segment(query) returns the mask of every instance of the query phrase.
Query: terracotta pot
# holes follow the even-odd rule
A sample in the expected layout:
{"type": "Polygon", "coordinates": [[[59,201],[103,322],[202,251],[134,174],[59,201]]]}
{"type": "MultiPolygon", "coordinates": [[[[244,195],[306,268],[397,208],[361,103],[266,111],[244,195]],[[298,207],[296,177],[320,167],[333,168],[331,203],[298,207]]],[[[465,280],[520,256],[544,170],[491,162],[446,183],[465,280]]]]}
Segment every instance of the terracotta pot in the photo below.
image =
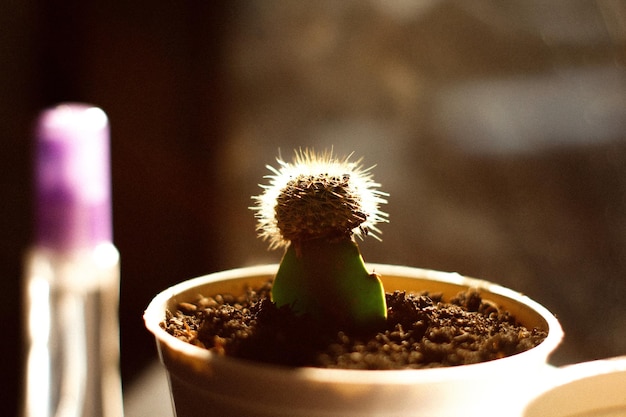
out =
{"type": "Polygon", "coordinates": [[[194,300],[198,294],[242,293],[245,287],[259,285],[274,275],[279,265],[270,265],[230,270],[185,281],[158,294],[149,305],[144,315],[146,326],[155,336],[160,357],[167,370],[174,407],[178,417],[227,416],[299,417],[414,416],[482,416],[519,414],[529,398],[543,388],[544,375],[555,371],[546,363],[548,357],[561,341],[563,334],[560,324],[550,312],[526,296],[486,281],[464,277],[457,274],[397,266],[370,264],[367,268],[380,274],[387,293],[394,290],[442,292],[445,300],[470,287],[478,288],[484,298],[491,300],[512,313],[525,327],[538,327],[548,331],[548,337],[540,345],[523,353],[484,363],[436,369],[379,371],[306,368],[289,368],[251,362],[217,355],[179,340],[165,332],[158,324],[164,320],[166,309],[174,310],[179,302],[194,300]]]}

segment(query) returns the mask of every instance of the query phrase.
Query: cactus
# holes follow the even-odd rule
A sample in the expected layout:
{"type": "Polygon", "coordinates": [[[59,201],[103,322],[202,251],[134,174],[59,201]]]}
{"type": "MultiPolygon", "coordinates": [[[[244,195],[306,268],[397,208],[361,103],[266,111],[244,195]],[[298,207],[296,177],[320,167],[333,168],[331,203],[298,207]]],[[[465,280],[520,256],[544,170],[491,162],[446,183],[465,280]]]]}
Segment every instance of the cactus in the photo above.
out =
{"type": "Polygon", "coordinates": [[[355,238],[369,235],[377,238],[380,231],[375,224],[387,221],[387,214],[379,211],[379,205],[384,203],[387,194],[377,189],[380,185],[372,181],[371,168],[363,169],[360,160],[352,162],[349,156],[340,160],[334,157],[331,151],[317,155],[313,150],[296,151],[292,164],[278,158],[279,168],[267,167],[273,173],[268,176],[269,184],[262,186],[263,194],[253,197],[257,203],[254,208],[258,222],[257,229],[261,238],[268,241],[271,249],[286,248],[274,281],[271,300],[279,307],[288,306],[297,314],[302,314],[346,328],[361,329],[372,329],[384,324],[387,312],[384,289],[378,275],[367,270],[355,238]]]}

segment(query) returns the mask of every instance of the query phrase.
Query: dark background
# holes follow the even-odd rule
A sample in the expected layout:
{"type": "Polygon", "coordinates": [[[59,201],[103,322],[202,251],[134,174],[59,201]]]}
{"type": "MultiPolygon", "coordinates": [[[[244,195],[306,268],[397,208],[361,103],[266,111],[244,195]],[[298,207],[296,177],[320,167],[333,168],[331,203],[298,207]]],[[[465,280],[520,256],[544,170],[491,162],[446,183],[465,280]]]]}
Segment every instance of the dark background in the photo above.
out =
{"type": "Polygon", "coordinates": [[[121,322],[122,369],[125,387],[157,354],[140,316],[153,295],[180,280],[226,268],[280,260],[256,239],[250,199],[279,150],[286,159],[296,147],[313,146],[363,156],[366,165],[376,164],[375,177],[391,195],[387,207],[392,223],[383,226],[383,243],[368,240],[361,244],[366,260],[453,271],[484,278],[526,293],[558,315],[568,336],[552,361],[557,365],[626,354],[626,10],[622,2],[556,1],[471,2],[471,6],[449,1],[322,1],[309,5],[299,2],[205,2],[12,0],[0,3],[1,263],[2,389],[0,415],[15,415],[21,380],[20,311],[22,257],[31,240],[31,124],[39,110],[63,101],[85,101],[103,108],[111,120],[115,242],[122,255],[121,322]]]}

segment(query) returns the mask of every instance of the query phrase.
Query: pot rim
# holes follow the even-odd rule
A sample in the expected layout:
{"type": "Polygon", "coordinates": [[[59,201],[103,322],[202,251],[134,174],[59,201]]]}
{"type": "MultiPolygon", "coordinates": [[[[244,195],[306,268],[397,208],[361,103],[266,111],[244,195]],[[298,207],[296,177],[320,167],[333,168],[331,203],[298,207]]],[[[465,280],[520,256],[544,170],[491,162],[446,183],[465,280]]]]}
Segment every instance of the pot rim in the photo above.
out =
{"type": "Polygon", "coordinates": [[[552,415],[556,412],[561,417],[571,416],[600,415],[600,412],[613,410],[622,412],[626,410],[626,400],[623,394],[623,386],[626,379],[626,355],[574,364],[561,367],[552,387],[542,391],[525,406],[524,417],[552,415]],[[594,391],[596,395],[587,395],[594,391]]]}
{"type": "Polygon", "coordinates": [[[212,273],[183,281],[164,290],[155,296],[146,309],[143,316],[146,328],[154,335],[158,343],[164,344],[170,349],[203,362],[211,363],[216,367],[226,367],[242,372],[248,369],[253,372],[271,373],[279,378],[296,376],[304,379],[318,381],[348,382],[352,384],[412,384],[427,381],[433,382],[449,380],[452,375],[456,378],[466,378],[469,382],[479,372],[488,372],[496,367],[507,366],[522,369],[529,363],[545,362],[548,357],[561,342],[564,335],[561,325],[555,316],[543,306],[525,295],[489,281],[463,276],[454,272],[445,272],[406,266],[371,263],[366,263],[367,268],[382,275],[386,275],[411,278],[418,274],[420,278],[476,288],[510,299],[533,310],[547,323],[548,335],[542,343],[532,349],[500,359],[473,364],[438,368],[396,370],[370,370],[332,369],[308,367],[289,367],[262,363],[215,354],[210,350],[192,345],[169,334],[159,325],[165,317],[165,310],[169,300],[181,293],[198,286],[220,281],[265,275],[274,276],[278,268],[278,264],[268,264],[231,269],[212,273]]]}

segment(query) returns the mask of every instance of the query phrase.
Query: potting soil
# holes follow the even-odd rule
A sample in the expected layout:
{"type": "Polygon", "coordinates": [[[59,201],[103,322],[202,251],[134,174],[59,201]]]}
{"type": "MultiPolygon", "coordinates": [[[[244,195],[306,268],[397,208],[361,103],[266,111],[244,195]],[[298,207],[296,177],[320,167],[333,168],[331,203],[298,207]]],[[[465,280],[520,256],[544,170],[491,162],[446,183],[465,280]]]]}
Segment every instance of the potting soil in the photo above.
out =
{"type": "Polygon", "coordinates": [[[261,288],[249,289],[246,294],[238,297],[227,294],[215,296],[200,296],[192,303],[180,303],[177,310],[168,312],[162,326],[172,335],[184,341],[200,347],[210,349],[217,353],[250,360],[287,366],[305,366],[331,368],[385,370],[443,367],[484,362],[520,353],[541,343],[547,335],[546,331],[536,328],[528,329],[520,325],[512,315],[487,300],[482,299],[478,291],[472,289],[462,292],[447,302],[443,302],[441,294],[410,294],[402,292],[387,293],[388,318],[384,327],[366,332],[341,329],[328,322],[321,323],[306,316],[295,316],[289,308],[277,308],[270,300],[271,281],[261,288]]]}

